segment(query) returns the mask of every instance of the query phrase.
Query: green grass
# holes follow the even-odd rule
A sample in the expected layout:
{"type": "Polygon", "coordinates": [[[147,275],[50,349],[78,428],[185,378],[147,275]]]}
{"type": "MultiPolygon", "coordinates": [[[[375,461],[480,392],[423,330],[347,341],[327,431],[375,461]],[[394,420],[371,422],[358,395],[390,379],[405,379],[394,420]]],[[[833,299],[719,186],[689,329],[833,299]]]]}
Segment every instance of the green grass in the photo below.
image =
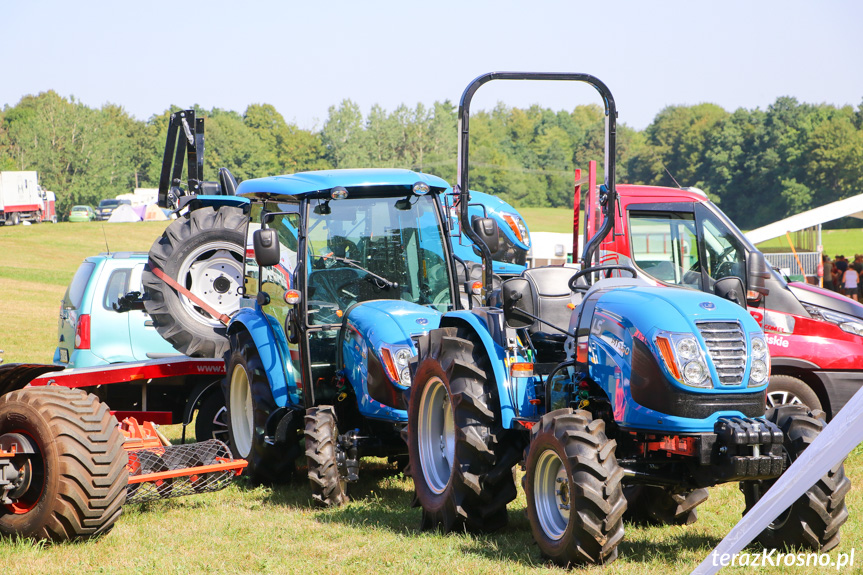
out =
{"type": "MultiPolygon", "coordinates": [[[[855,228],[853,229],[831,230],[822,230],[822,239],[824,252],[832,258],[839,254],[844,255],[850,260],[853,260],[854,254],[863,253],[863,228],[855,228]]],[[[782,252],[791,252],[786,236],[782,236],[765,242],[760,243],[757,247],[763,251],[782,252]]]]}
{"type": "MultiPolygon", "coordinates": [[[[0,564],[5,574],[122,573],[126,574],[345,573],[369,574],[440,573],[495,574],[565,572],[544,564],[530,533],[523,494],[509,506],[509,526],[493,535],[442,534],[419,532],[420,510],[411,507],[412,483],[380,460],[363,461],[360,482],[351,486],[352,502],[340,509],[320,509],[312,504],[308,483],[302,479],[278,488],[250,488],[241,482],[220,492],[127,507],[112,532],[95,542],[47,545],[0,537],[0,564]]],[[[83,257],[105,250],[101,224],[58,224],[0,229],[0,308],[6,361],[48,361],[55,345],[58,302],[68,281],[83,257]]],[[[739,520],[744,500],[734,484],[712,489],[710,499],[699,508],[700,520],[689,527],[638,527],[627,524],[619,560],[610,566],[576,570],[572,573],[630,575],[688,574],[739,520]]],[[[104,224],[111,250],[147,250],[165,224],[104,224]]],[[[863,496],[856,486],[846,498],[851,515],[843,530],[843,542],[833,555],[863,546],[863,496]]],[[[858,450],[848,459],[845,469],[854,482],[863,479],[863,454],[858,450]]],[[[725,569],[723,573],[781,573],[774,566],[760,569],[725,569]]],[[[180,437],[180,426],[162,427],[173,441],[180,437]]]]}

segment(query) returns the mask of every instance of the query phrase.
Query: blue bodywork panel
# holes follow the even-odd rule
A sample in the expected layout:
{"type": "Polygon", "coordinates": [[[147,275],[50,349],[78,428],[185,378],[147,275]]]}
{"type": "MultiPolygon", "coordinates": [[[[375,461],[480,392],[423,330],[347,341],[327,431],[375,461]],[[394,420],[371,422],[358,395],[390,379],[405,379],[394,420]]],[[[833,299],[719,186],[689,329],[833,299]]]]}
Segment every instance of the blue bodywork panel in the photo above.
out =
{"type": "Polygon", "coordinates": [[[247,180],[243,181],[238,187],[237,194],[261,196],[286,195],[296,196],[330,189],[336,186],[340,186],[351,189],[372,186],[410,186],[419,181],[425,182],[432,188],[444,189],[449,187],[447,182],[436,176],[400,169],[344,169],[340,170],[326,170],[311,172],[302,172],[294,174],[247,180]]]}
{"type": "MultiPolygon", "coordinates": [[[[350,309],[345,322],[344,337],[340,343],[342,347],[343,371],[357,398],[359,411],[364,417],[407,422],[407,412],[384,404],[374,399],[369,389],[369,361],[373,353],[380,360],[382,346],[393,348],[405,347],[411,350],[411,356],[417,352],[411,337],[421,335],[439,326],[441,313],[432,308],[400,300],[375,300],[358,304],[350,309]]],[[[388,380],[384,385],[395,385],[403,390],[407,389],[388,380]]]]}
{"type": "Polygon", "coordinates": [[[236,196],[224,195],[195,195],[195,200],[200,203],[202,207],[212,207],[216,209],[223,206],[227,206],[242,207],[249,204],[250,199],[236,196]]]}
{"type": "MultiPolygon", "coordinates": [[[[590,376],[606,393],[612,405],[615,421],[628,428],[674,432],[712,432],[715,421],[722,416],[744,416],[738,411],[719,411],[704,419],[695,419],[668,415],[639,405],[632,397],[630,386],[632,375],[632,358],[636,338],[645,344],[656,359],[662,357],[654,338],[661,332],[692,335],[706,351],[706,345],[695,321],[737,322],[741,325],[747,348],[747,358],[751,357],[751,336],[756,335],[764,336],[755,320],[739,306],[719,297],[692,290],[645,287],[623,287],[610,290],[599,297],[592,320],[588,346],[590,376]]],[[[730,400],[735,394],[764,391],[768,383],[755,387],[748,387],[750,364],[748,360],[740,385],[721,385],[715,366],[707,354],[707,363],[713,387],[696,387],[683,384],[670,373],[662,360],[657,361],[669,385],[685,393],[694,394],[728,395],[730,400]]]]}

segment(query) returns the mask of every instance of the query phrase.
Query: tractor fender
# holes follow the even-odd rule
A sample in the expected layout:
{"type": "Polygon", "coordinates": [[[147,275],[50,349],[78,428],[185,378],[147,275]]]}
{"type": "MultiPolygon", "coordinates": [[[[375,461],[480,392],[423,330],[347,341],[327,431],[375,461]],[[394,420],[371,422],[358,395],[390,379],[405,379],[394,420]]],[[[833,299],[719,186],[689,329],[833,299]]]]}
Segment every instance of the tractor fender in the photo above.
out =
{"type": "MultiPolygon", "coordinates": [[[[256,304],[255,308],[243,307],[236,313],[232,317],[227,330],[228,336],[244,329],[248,332],[257,349],[271,388],[274,400],[279,407],[289,407],[293,405],[301,404],[300,392],[301,384],[298,389],[299,374],[295,374],[291,360],[287,342],[284,338],[277,336],[281,331],[276,319],[263,313],[256,304]]],[[[230,378],[230,373],[225,376],[230,378]]]]}
{"type": "Polygon", "coordinates": [[[207,207],[211,207],[216,210],[224,206],[237,207],[242,209],[248,214],[250,207],[250,199],[244,197],[223,195],[196,195],[185,204],[191,210],[207,207]]]}
{"type": "MultiPolygon", "coordinates": [[[[478,308],[471,310],[461,310],[448,313],[441,319],[440,327],[449,327],[464,328],[475,335],[475,341],[482,345],[489,360],[497,389],[501,412],[502,425],[506,429],[511,429],[516,413],[508,387],[509,379],[506,370],[505,359],[505,349],[492,334],[499,331],[494,327],[489,326],[490,319],[484,308],[478,308]]],[[[519,391],[523,393],[526,391],[525,386],[519,386],[519,391]]],[[[522,405],[524,397],[520,397],[516,399],[522,405]]]]}
{"type": "Polygon", "coordinates": [[[212,388],[216,388],[221,393],[220,387],[221,379],[211,381],[198,383],[188,396],[184,410],[183,419],[183,424],[187,425],[191,422],[195,407],[201,401],[205,395],[208,395],[212,388]]]}

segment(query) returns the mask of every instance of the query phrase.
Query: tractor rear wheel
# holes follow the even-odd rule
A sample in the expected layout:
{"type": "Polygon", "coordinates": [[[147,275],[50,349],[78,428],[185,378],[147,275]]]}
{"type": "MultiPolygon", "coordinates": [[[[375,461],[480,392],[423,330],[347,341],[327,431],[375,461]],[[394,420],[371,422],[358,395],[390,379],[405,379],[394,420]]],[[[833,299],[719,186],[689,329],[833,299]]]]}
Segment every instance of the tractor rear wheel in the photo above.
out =
{"type": "Polygon", "coordinates": [[[562,409],[548,413],[533,427],[526,462],[525,488],[528,516],[534,538],[544,556],[560,566],[612,563],[618,556],[617,547],[624,535],[623,517],[627,506],[621,485],[624,472],[617,462],[615,454],[616,441],[606,438],[604,420],[593,420],[589,411],[562,409]]]}
{"type": "Polygon", "coordinates": [[[507,522],[506,504],[517,495],[512,469],[517,457],[510,457],[506,449],[518,449],[502,441],[504,433],[499,416],[500,407],[494,393],[493,379],[489,375],[489,361],[481,345],[475,345],[467,332],[452,327],[434,330],[419,340],[419,352],[410,392],[408,434],[409,472],[413,479],[418,503],[422,506],[422,529],[439,528],[446,532],[467,528],[476,531],[492,531],[505,526],[507,522]]]}
{"type": "Polygon", "coordinates": [[[0,450],[10,451],[11,444],[17,444],[17,453],[29,452],[9,459],[17,474],[16,484],[8,494],[14,503],[0,506],[0,533],[46,540],[61,541],[90,538],[109,532],[121,514],[128,482],[127,455],[123,448],[123,437],[107,406],[94,395],[78,390],[54,386],[25,388],[0,397],[0,450]]]}
{"type": "Polygon", "coordinates": [[[348,502],[344,452],[340,458],[338,440],[339,433],[335,412],[332,406],[320,406],[307,410],[305,417],[305,443],[309,477],[313,498],[316,502],[325,506],[340,506],[348,502]],[[340,459],[342,464],[340,469],[340,459]]]}
{"type": "MultiPolygon", "coordinates": [[[[843,463],[834,467],[765,529],[756,539],[767,548],[800,547],[825,552],[835,547],[840,542],[840,528],[848,518],[848,511],[844,499],[851,487],[850,481],[845,475],[843,463]]],[[[823,412],[808,410],[805,406],[785,405],[768,410],[765,418],[776,424],[784,433],[783,449],[788,467],[818,435],[826,424],[823,412]]],[[[745,496],[746,506],[744,514],[748,512],[776,480],[760,481],[743,482],[739,485],[745,496]]]]}
{"type": "Polygon", "coordinates": [[[154,274],[151,268],[155,266],[221,314],[229,315],[239,308],[239,288],[243,286],[245,230],[248,219],[240,208],[226,206],[215,210],[209,207],[194,210],[170,224],[163,234],[152,246],[149,253],[149,266],[143,275],[144,288],[149,297],[144,300],[145,307],[160,335],[182,353],[194,357],[219,357],[229,349],[225,326],[189,298],[178,293],[154,274]]]}
{"type": "Polygon", "coordinates": [[[278,448],[266,441],[265,436],[269,417],[277,408],[266,372],[256,347],[248,332],[241,331],[230,336],[231,352],[226,357],[227,372],[223,384],[223,393],[227,399],[226,406],[230,448],[235,457],[246,459],[248,463],[246,474],[252,482],[270,484],[290,481],[294,471],[295,450],[278,448]]]}
{"type": "Polygon", "coordinates": [[[697,506],[706,501],[709,495],[707,489],[702,488],[676,492],[668,488],[646,485],[630,485],[623,488],[624,495],[627,501],[627,511],[624,518],[637,524],[650,525],[690,525],[697,521],[697,506]]]}

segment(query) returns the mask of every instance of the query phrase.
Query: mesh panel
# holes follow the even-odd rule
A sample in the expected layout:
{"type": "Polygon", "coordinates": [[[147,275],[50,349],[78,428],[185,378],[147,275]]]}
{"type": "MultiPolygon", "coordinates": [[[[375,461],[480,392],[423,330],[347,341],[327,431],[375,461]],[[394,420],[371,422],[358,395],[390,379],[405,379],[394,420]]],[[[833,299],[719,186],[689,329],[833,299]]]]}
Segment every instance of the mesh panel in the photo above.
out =
{"type": "MultiPolygon", "coordinates": [[[[208,440],[199,443],[134,450],[128,453],[130,478],[147,474],[192,468],[218,464],[222,461],[233,461],[229,449],[223,442],[216,440],[208,440]]],[[[177,477],[172,477],[141,483],[130,483],[127,488],[127,503],[138,503],[172,497],[176,497],[220,490],[226,487],[233,481],[236,473],[232,470],[218,470],[205,473],[192,473],[177,477]]]]}
{"type": "Polygon", "coordinates": [[[747,358],[746,343],[742,330],[737,322],[697,322],[698,327],[707,345],[709,354],[717,370],[722,385],[738,385],[742,383],[747,358]]]}

